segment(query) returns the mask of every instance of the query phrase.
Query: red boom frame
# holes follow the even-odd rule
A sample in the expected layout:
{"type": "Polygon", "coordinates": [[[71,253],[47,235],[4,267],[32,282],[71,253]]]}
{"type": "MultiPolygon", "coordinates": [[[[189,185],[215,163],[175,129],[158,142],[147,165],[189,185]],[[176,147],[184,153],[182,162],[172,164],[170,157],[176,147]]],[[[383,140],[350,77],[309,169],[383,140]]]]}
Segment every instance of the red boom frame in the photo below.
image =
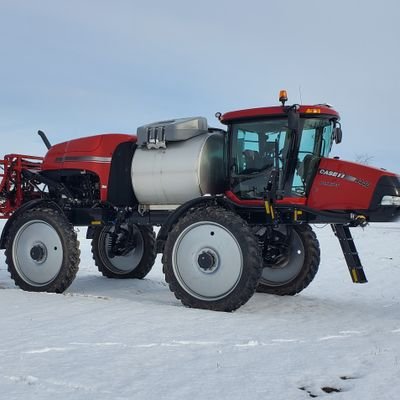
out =
{"type": "Polygon", "coordinates": [[[10,217],[14,211],[22,205],[26,201],[39,196],[39,192],[35,186],[23,179],[22,172],[24,169],[33,171],[37,171],[41,170],[43,158],[41,157],[18,154],[10,154],[5,156],[3,160],[0,160],[0,219],[6,219],[10,217]]]}

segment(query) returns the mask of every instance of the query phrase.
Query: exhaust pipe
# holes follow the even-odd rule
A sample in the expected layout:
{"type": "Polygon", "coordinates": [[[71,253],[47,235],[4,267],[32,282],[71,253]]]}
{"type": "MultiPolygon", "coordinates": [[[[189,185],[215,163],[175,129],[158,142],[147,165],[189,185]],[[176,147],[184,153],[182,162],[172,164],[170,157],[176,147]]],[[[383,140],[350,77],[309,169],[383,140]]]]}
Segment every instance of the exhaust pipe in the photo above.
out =
{"type": "Polygon", "coordinates": [[[46,135],[43,131],[39,130],[38,129],[38,134],[41,138],[48,150],[49,149],[51,148],[51,145],[46,135]]]}

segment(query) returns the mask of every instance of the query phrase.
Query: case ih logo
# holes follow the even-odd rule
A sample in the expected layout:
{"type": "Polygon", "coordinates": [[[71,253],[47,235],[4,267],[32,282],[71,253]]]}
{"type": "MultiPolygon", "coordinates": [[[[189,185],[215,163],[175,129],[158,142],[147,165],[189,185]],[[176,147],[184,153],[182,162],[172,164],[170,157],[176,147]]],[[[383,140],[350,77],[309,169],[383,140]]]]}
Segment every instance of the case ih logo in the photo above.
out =
{"type": "Polygon", "coordinates": [[[343,173],[329,170],[321,169],[319,170],[320,174],[337,178],[343,179],[347,176],[343,173]]]}
{"type": "Polygon", "coordinates": [[[370,182],[354,177],[350,175],[346,175],[345,173],[329,170],[324,169],[320,169],[319,172],[322,175],[346,180],[360,185],[366,188],[370,187],[370,182]]]}

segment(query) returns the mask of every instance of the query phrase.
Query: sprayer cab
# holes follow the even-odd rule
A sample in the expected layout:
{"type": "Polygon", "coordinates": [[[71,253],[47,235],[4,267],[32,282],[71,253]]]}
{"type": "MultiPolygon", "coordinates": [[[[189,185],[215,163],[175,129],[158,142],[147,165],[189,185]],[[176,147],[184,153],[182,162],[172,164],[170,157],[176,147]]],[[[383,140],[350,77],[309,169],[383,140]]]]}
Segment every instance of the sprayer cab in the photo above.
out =
{"type": "Polygon", "coordinates": [[[224,114],[220,121],[228,126],[230,161],[229,171],[233,194],[242,199],[263,199],[265,195],[265,182],[271,172],[275,171],[277,182],[277,199],[285,197],[305,198],[309,193],[316,166],[321,158],[329,156],[333,141],[339,144],[342,135],[339,120],[339,114],[331,107],[327,105],[301,106],[297,105],[285,106],[287,95],[280,93],[281,106],[244,110],[224,114]]]}

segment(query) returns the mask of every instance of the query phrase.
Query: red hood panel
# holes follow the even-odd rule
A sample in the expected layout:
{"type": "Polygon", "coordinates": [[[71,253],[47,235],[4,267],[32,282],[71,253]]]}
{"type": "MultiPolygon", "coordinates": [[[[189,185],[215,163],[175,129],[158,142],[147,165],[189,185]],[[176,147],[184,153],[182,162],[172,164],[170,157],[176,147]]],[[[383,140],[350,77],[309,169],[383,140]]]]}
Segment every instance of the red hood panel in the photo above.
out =
{"type": "Polygon", "coordinates": [[[364,210],[368,209],[378,181],[383,176],[396,176],[396,175],[384,170],[371,167],[364,165],[337,159],[322,158],[308,197],[307,206],[321,210],[364,210]]]}
{"type": "Polygon", "coordinates": [[[124,134],[103,134],[89,137],[80,138],[54,145],[50,148],[45,157],[43,163],[43,170],[50,169],[73,168],[81,168],[82,166],[75,165],[72,163],[68,163],[68,165],[64,165],[64,161],[67,157],[79,159],[80,156],[103,157],[111,157],[117,145],[123,142],[131,141],[136,142],[136,136],[124,134]]]}

